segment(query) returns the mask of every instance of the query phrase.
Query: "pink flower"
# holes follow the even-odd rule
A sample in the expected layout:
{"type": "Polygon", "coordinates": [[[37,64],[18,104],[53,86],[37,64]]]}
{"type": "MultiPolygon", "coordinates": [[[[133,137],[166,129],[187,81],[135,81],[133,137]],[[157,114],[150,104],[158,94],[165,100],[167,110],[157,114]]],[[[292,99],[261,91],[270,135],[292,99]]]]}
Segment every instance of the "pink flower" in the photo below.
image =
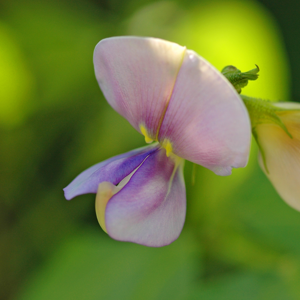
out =
{"type": "Polygon", "coordinates": [[[201,165],[220,175],[230,175],[232,168],[243,167],[247,164],[251,133],[250,123],[247,111],[241,99],[227,79],[205,60],[194,52],[176,44],[156,38],[117,37],[101,40],[95,48],[94,59],[96,78],[109,104],[120,114],[130,122],[132,126],[144,136],[147,143],[155,142],[147,146],[112,158],[96,165],[83,172],[64,189],[66,198],[70,199],[78,195],[88,193],[96,193],[96,211],[99,223],[112,238],[157,247],[169,244],[178,238],[184,224],[186,208],[185,186],[183,176],[184,158],[201,165]]]}

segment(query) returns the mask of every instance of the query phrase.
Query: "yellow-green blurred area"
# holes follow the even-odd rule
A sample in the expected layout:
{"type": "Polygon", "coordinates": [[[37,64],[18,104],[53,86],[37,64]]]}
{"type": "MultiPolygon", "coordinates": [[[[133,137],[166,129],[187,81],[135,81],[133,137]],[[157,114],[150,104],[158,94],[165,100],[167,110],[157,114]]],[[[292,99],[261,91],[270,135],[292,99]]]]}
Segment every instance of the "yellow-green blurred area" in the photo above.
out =
{"type": "Polygon", "coordinates": [[[107,104],[94,77],[92,60],[93,50],[98,41],[106,37],[121,35],[153,36],[173,41],[196,51],[220,70],[227,65],[234,65],[244,72],[258,65],[261,69],[259,80],[250,83],[242,92],[247,95],[272,100],[298,100],[300,75],[296,68],[300,63],[298,36],[300,23],[297,12],[299,2],[266,1],[216,1],[78,0],[71,1],[3,0],[0,4],[0,299],[17,300],[82,300],[117,299],[140,300],[180,299],[281,300],[300,299],[300,213],[287,206],[279,197],[260,169],[256,161],[257,151],[254,141],[248,166],[244,169],[235,170],[230,177],[220,177],[201,167],[196,167],[195,184],[192,184],[193,165],[187,161],[185,169],[187,192],[187,214],[185,226],[178,240],[164,248],[149,248],[134,244],[114,241],[103,232],[97,222],[94,210],[94,195],[85,195],[68,202],[64,199],[62,189],[83,170],[100,161],[144,145],[143,137],[107,104]]]}

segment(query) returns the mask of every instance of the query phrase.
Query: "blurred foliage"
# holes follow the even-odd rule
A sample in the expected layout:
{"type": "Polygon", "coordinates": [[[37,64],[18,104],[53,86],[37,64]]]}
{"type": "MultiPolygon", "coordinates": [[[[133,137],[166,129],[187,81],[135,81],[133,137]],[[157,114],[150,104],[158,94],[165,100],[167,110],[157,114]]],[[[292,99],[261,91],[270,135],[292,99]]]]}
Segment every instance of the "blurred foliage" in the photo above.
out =
{"type": "Polygon", "coordinates": [[[199,2],[191,8],[187,9],[181,3],[171,2],[156,2],[138,10],[128,22],[128,35],[154,36],[173,41],[192,49],[200,54],[220,70],[227,65],[233,65],[244,72],[254,68],[256,63],[261,69],[259,80],[247,87],[246,92],[248,96],[257,96],[268,99],[286,101],[289,93],[289,71],[283,45],[275,23],[267,11],[255,1],[220,1],[216,0],[199,2]]]}
{"type": "Polygon", "coordinates": [[[53,258],[40,273],[36,274],[38,285],[35,280],[32,285],[20,299],[28,299],[32,300],[39,299],[83,299],[87,300],[94,299],[126,299],[130,300],[149,299],[182,299],[189,291],[192,285],[193,278],[196,274],[195,253],[195,245],[191,237],[185,235],[179,240],[168,246],[160,248],[151,248],[129,243],[119,243],[106,237],[99,237],[98,233],[91,231],[79,233],[75,238],[69,238],[68,242],[64,243],[53,258]]]}
{"type": "Polygon", "coordinates": [[[196,51],[219,69],[231,63],[245,72],[258,64],[261,70],[259,79],[244,90],[247,95],[272,99],[290,100],[290,86],[289,65],[282,37],[274,18],[266,8],[254,1],[196,1],[106,0],[72,1],[2,0],[0,12],[0,183],[0,299],[7,299],[207,299],[300,299],[300,245],[299,241],[300,215],[281,200],[258,166],[256,160],[256,147],[253,142],[248,168],[235,170],[230,177],[219,177],[201,167],[196,168],[196,183],[192,185],[192,164],[187,161],[185,171],[188,205],[186,225],[179,239],[169,246],[157,249],[113,241],[104,234],[97,223],[94,210],[94,195],[83,195],[69,202],[64,200],[62,189],[80,172],[93,164],[112,156],[144,145],[143,137],[139,134],[107,104],[94,77],[92,55],[95,45],[103,38],[116,35],[143,35],[159,37],[176,42],[196,51]]]}

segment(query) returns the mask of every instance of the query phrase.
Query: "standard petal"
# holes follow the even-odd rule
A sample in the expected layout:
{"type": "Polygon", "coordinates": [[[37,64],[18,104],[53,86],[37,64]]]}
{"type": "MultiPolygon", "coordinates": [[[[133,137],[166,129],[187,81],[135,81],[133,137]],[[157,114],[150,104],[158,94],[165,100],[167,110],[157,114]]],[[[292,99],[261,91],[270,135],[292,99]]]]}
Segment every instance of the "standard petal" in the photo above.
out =
{"type": "Polygon", "coordinates": [[[160,122],[172,92],[178,72],[182,63],[186,48],[173,43],[154,38],[122,37],[104,39],[99,42],[94,51],[94,62],[96,78],[104,95],[111,106],[120,114],[127,119],[136,130],[148,135],[150,139],[155,139],[160,122]]]}
{"type": "Polygon", "coordinates": [[[180,70],[174,88],[159,134],[159,141],[163,144],[168,143],[175,154],[186,159],[210,169],[219,175],[230,175],[232,167],[243,167],[247,164],[249,152],[251,136],[251,128],[248,113],[238,94],[226,79],[211,65],[201,57],[191,50],[187,50],[180,70]]]}
{"type": "Polygon", "coordinates": [[[107,232],[112,238],[122,241],[128,241],[149,246],[157,247],[169,244],[175,240],[179,235],[182,229],[184,223],[186,210],[186,203],[185,186],[183,176],[183,160],[181,159],[176,163],[173,159],[166,156],[164,149],[150,154],[147,158],[123,188],[108,201],[105,213],[105,221],[107,232]]]}
{"type": "Polygon", "coordinates": [[[274,124],[261,124],[256,127],[257,134],[259,143],[264,152],[267,167],[268,171],[265,170],[261,155],[259,157],[260,165],[269,179],[272,183],[279,194],[289,205],[298,210],[300,210],[300,111],[283,111],[278,113],[282,121],[293,138],[290,138],[282,128],[274,124]]]}
{"type": "Polygon", "coordinates": [[[117,184],[139,166],[147,156],[158,149],[158,144],[154,142],[154,144],[144,147],[136,149],[131,151],[111,158],[95,165],[86,170],[79,175],[64,189],[65,197],[68,201],[78,195],[89,193],[97,193],[98,186],[100,182],[106,181],[110,182],[115,185],[117,184]]]}

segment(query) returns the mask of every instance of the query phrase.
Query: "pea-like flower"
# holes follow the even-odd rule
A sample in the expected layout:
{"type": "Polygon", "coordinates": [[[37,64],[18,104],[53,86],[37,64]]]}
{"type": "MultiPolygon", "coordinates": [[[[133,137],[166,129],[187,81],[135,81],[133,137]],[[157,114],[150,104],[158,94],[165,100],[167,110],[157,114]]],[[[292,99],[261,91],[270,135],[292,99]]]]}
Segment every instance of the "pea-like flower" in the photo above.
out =
{"type": "MultiPolygon", "coordinates": [[[[272,183],[279,194],[290,206],[300,211],[300,135],[300,103],[285,102],[269,103],[268,104],[268,114],[264,113],[260,114],[256,112],[256,115],[260,116],[254,127],[254,133],[260,149],[259,162],[261,167],[266,175],[272,183]]],[[[260,112],[264,110],[260,109],[260,112]]]]}
{"type": "Polygon", "coordinates": [[[155,38],[118,37],[105,39],[99,42],[94,51],[94,63],[96,77],[105,97],[110,105],[120,114],[139,132],[144,135],[146,142],[150,145],[114,157],[93,166],[82,173],[64,189],[66,200],[87,193],[96,193],[96,215],[101,226],[114,240],[127,241],[155,247],[167,245],[177,239],[184,225],[186,209],[186,197],[183,173],[184,158],[205,167],[220,175],[230,175],[232,168],[243,167],[247,164],[251,133],[250,122],[247,111],[239,96],[227,79],[205,60],[194,52],[176,44],[155,38]]]}

